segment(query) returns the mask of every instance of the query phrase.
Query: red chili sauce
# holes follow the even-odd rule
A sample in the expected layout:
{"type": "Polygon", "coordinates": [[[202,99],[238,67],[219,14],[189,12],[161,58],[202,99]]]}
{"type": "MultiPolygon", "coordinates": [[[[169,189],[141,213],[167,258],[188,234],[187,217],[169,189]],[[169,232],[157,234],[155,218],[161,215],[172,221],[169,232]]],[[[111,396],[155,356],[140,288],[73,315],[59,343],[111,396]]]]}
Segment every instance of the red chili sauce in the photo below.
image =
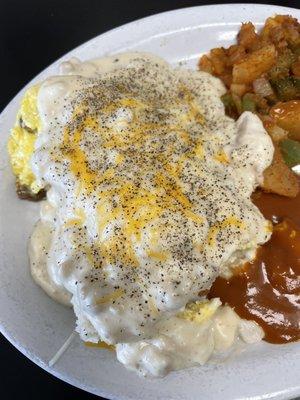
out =
{"type": "Polygon", "coordinates": [[[266,341],[273,343],[284,343],[300,340],[300,195],[293,199],[277,195],[258,192],[253,195],[253,200],[265,217],[273,222],[273,231],[271,239],[264,245],[259,248],[254,261],[246,264],[238,273],[228,280],[219,277],[213,285],[209,293],[209,297],[219,297],[223,303],[230,304],[241,318],[254,320],[264,329],[266,341]]]}

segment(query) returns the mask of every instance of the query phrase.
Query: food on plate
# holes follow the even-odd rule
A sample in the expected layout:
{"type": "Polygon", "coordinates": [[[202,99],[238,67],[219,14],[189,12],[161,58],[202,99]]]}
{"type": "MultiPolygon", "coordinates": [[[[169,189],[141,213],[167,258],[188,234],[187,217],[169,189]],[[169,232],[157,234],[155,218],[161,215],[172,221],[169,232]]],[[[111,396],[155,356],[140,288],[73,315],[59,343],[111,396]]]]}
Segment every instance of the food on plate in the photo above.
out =
{"type": "Polygon", "coordinates": [[[295,141],[287,139],[282,143],[281,148],[281,152],[285,162],[288,166],[293,167],[297,165],[298,165],[298,161],[300,156],[300,143],[297,141],[295,141]]]}
{"type": "Polygon", "coordinates": [[[300,200],[300,194],[294,199],[258,191],[253,196],[253,200],[266,218],[273,221],[273,232],[270,240],[258,249],[255,260],[245,265],[238,274],[236,274],[229,280],[218,277],[210,290],[209,297],[218,296],[224,304],[228,304],[243,318],[254,320],[263,328],[265,335],[264,339],[272,343],[282,343],[300,340],[300,210],[299,206],[300,200]]]}
{"type": "Polygon", "coordinates": [[[227,304],[233,308],[240,317],[256,321],[264,330],[265,340],[274,343],[282,343],[300,340],[300,255],[299,179],[292,169],[300,165],[300,94],[299,87],[300,26],[297,20],[291,17],[278,15],[272,18],[268,18],[262,30],[257,34],[252,23],[243,23],[237,38],[238,43],[227,48],[212,49],[209,54],[202,56],[198,65],[201,69],[221,78],[228,90],[222,97],[227,114],[236,119],[239,115],[247,110],[259,116],[273,141],[274,151],[272,164],[264,170],[262,186],[263,191],[254,192],[253,200],[266,218],[273,222],[273,230],[271,239],[258,249],[255,260],[247,263],[229,278],[219,276],[214,282],[207,297],[212,298],[219,297],[223,304],[227,304]]]}
{"type": "Polygon", "coordinates": [[[300,163],[299,96],[299,55],[300,33],[298,21],[289,16],[277,16],[268,19],[261,32],[257,33],[251,23],[242,24],[237,43],[229,48],[213,49],[199,61],[201,71],[174,69],[162,59],[148,53],[128,53],[82,62],[74,58],[62,64],[58,75],[49,77],[26,91],[8,143],[8,150],[20,197],[35,200],[45,197],[41,205],[40,218],[30,238],[29,252],[32,277],[53,299],[73,307],[76,317],[76,330],[86,345],[114,350],[118,359],[124,366],[145,376],[164,376],[170,371],[203,364],[211,359],[225,359],[234,349],[264,340],[273,343],[283,343],[300,340],[300,247],[299,180],[294,171],[300,163]]]}
{"type": "MultiPolygon", "coordinates": [[[[298,178],[294,172],[287,166],[286,161],[292,160],[294,152],[289,146],[286,153],[284,150],[286,146],[289,142],[285,140],[282,144],[283,154],[277,142],[273,142],[274,148],[274,154],[272,163],[264,172],[264,178],[262,187],[264,191],[278,194],[283,196],[292,197],[296,197],[299,192],[298,188],[299,182],[298,178]]],[[[297,159],[297,161],[295,165],[299,164],[297,159]]]]}
{"type": "MultiPolygon", "coordinates": [[[[280,147],[284,147],[286,152],[285,140],[288,138],[292,140],[300,140],[300,25],[296,18],[285,15],[277,15],[267,19],[260,32],[256,32],[254,25],[250,22],[242,24],[241,28],[237,36],[237,43],[226,49],[222,47],[211,50],[209,54],[201,57],[199,64],[200,69],[220,78],[227,87],[227,92],[222,98],[227,114],[236,119],[244,111],[254,111],[262,120],[266,129],[276,144],[276,158],[273,163],[265,172],[263,187],[266,191],[290,197],[296,196],[299,190],[299,183],[280,155],[280,147]],[[285,178],[280,180],[280,176],[285,178]]],[[[300,164],[300,153],[297,152],[297,164],[300,164]]]]}
{"type": "Polygon", "coordinates": [[[16,186],[17,192],[20,198],[38,200],[44,197],[45,191],[37,185],[32,171],[30,165],[30,160],[33,153],[36,138],[40,123],[37,107],[37,94],[39,89],[39,85],[36,85],[29,88],[26,92],[22,100],[19,111],[16,118],[16,123],[12,130],[8,144],[8,150],[13,171],[16,176],[16,186]]]}
{"type": "Polygon", "coordinates": [[[41,214],[30,240],[30,257],[32,277],[51,296],[62,303],[72,305],[77,318],[76,329],[82,339],[90,345],[102,342],[115,347],[117,359],[127,367],[144,375],[162,376],[173,370],[204,363],[216,354],[225,354],[239,343],[252,343],[263,339],[264,331],[255,321],[242,319],[233,309],[216,298],[207,298],[207,294],[217,276],[230,277],[237,267],[254,258],[258,247],[270,239],[272,231],[270,221],[266,220],[251,200],[250,196],[263,179],[263,171],[273,162],[273,145],[259,118],[251,112],[244,112],[236,122],[225,114],[221,97],[226,91],[220,80],[204,72],[174,69],[157,57],[141,53],[131,53],[85,62],[74,59],[63,63],[59,75],[50,77],[36,87],[35,101],[22,101],[31,106],[28,116],[22,106],[8,146],[14,171],[19,180],[33,193],[47,192],[46,200],[41,203],[41,214]],[[21,141],[14,143],[16,128],[26,138],[30,133],[30,146],[23,146],[21,141]],[[35,117],[34,123],[29,125],[28,118],[33,113],[35,117]],[[25,127],[18,125],[21,117],[25,127]]]}

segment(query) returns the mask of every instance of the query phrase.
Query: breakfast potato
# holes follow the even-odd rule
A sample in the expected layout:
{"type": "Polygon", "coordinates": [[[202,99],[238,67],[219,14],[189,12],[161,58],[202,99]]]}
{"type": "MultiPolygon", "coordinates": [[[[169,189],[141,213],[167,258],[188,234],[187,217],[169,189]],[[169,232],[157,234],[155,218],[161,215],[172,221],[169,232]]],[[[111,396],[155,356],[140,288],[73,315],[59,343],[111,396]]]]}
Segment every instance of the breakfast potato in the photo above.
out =
{"type": "Polygon", "coordinates": [[[270,192],[292,197],[298,193],[298,180],[290,168],[289,160],[295,161],[295,150],[297,143],[284,147],[285,152],[281,154],[283,142],[292,139],[300,141],[300,25],[296,18],[286,15],[277,15],[267,19],[261,31],[257,33],[254,26],[251,22],[242,24],[237,37],[237,43],[227,48],[217,49],[202,57],[199,63],[199,68],[207,71],[220,78],[229,90],[221,98],[224,104],[227,115],[236,119],[245,111],[255,112],[261,119],[265,127],[275,144],[275,153],[273,163],[265,172],[264,190],[270,192]]]}
{"type": "Polygon", "coordinates": [[[241,97],[246,93],[249,92],[249,86],[244,84],[231,83],[230,89],[231,93],[233,93],[241,97]]]}
{"type": "Polygon", "coordinates": [[[211,50],[210,55],[211,60],[214,67],[214,72],[219,75],[223,74],[226,70],[227,66],[227,57],[224,48],[216,48],[211,50]]]}
{"type": "Polygon", "coordinates": [[[298,60],[294,62],[291,68],[292,68],[292,72],[294,76],[299,77],[300,77],[300,57],[298,57],[298,60]]]}
{"type": "Polygon", "coordinates": [[[203,55],[200,60],[199,63],[199,68],[203,71],[213,74],[214,70],[213,69],[213,65],[212,61],[207,55],[203,55]]]}
{"type": "Polygon", "coordinates": [[[255,51],[249,55],[242,61],[234,65],[232,73],[233,77],[233,82],[240,84],[248,84],[252,82],[270,69],[274,65],[276,61],[276,57],[277,53],[274,45],[267,45],[258,50],[255,51]]]}
{"type": "Polygon", "coordinates": [[[243,23],[237,37],[238,44],[242,46],[246,49],[250,49],[252,48],[258,43],[259,39],[258,35],[256,34],[254,25],[250,22],[246,23],[243,23]]]}
{"type": "Polygon", "coordinates": [[[260,35],[263,41],[270,41],[275,44],[279,48],[284,48],[288,44],[296,42],[299,38],[300,33],[299,30],[299,24],[296,18],[288,15],[277,15],[267,19],[260,35]]]}
{"type": "Polygon", "coordinates": [[[272,164],[264,172],[264,181],[262,187],[263,191],[270,192],[289,197],[296,197],[299,191],[299,181],[297,177],[284,162],[280,149],[279,144],[275,142],[273,142],[275,150],[272,164]]]}
{"type": "Polygon", "coordinates": [[[289,133],[289,137],[296,140],[300,140],[300,100],[293,100],[286,102],[280,102],[273,106],[270,111],[270,115],[274,120],[278,126],[288,131],[289,133]]]}
{"type": "Polygon", "coordinates": [[[228,63],[231,67],[232,66],[237,63],[242,61],[242,60],[246,58],[247,55],[244,47],[240,45],[232,45],[227,49],[228,63]]]}

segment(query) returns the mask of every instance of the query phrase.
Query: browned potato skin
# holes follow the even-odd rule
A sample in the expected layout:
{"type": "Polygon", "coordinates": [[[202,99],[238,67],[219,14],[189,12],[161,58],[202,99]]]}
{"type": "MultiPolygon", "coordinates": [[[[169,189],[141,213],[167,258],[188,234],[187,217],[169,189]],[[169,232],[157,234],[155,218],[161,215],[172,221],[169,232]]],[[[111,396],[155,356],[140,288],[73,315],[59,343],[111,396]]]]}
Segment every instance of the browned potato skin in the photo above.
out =
{"type": "Polygon", "coordinates": [[[255,51],[250,54],[241,62],[234,65],[232,73],[233,75],[233,83],[244,84],[249,84],[266,72],[274,65],[276,61],[277,53],[274,45],[267,45],[260,49],[255,51]]]}
{"type": "Polygon", "coordinates": [[[214,70],[213,65],[211,59],[206,55],[204,55],[200,58],[199,63],[199,69],[201,70],[209,73],[212,74],[214,73],[214,70]]]}
{"type": "Polygon", "coordinates": [[[227,68],[227,56],[225,51],[222,47],[220,48],[216,48],[211,50],[210,53],[210,58],[214,67],[214,73],[218,75],[221,75],[225,73],[227,68]]]}
{"type": "Polygon", "coordinates": [[[279,146],[276,142],[273,142],[275,151],[272,163],[264,172],[264,181],[262,187],[263,191],[274,193],[288,197],[296,197],[299,191],[299,181],[297,177],[290,169],[285,163],[282,157],[281,152],[279,146]]]}
{"type": "Polygon", "coordinates": [[[299,77],[300,77],[300,58],[299,56],[298,61],[295,62],[292,66],[292,71],[294,76],[299,77]]]}
{"type": "Polygon", "coordinates": [[[233,45],[229,47],[227,51],[228,57],[228,65],[231,67],[235,64],[240,62],[244,60],[246,57],[247,56],[246,51],[244,47],[239,45],[233,45]]]}
{"type": "Polygon", "coordinates": [[[255,29],[254,25],[250,22],[246,23],[243,23],[237,37],[238,44],[248,50],[252,49],[257,45],[259,38],[255,31],[255,29]]]}
{"type": "Polygon", "coordinates": [[[264,41],[270,41],[275,44],[277,48],[284,48],[288,43],[293,42],[299,38],[299,24],[296,18],[288,15],[277,15],[267,19],[260,35],[261,39],[264,41]]]}

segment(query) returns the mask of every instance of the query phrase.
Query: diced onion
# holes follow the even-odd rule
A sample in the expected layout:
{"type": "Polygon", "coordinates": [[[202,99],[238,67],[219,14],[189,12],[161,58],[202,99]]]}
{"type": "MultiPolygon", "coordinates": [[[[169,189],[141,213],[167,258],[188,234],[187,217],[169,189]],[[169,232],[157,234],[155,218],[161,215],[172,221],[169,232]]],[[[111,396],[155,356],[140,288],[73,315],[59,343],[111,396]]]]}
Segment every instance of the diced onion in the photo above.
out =
{"type": "Polygon", "coordinates": [[[263,97],[269,96],[273,94],[273,90],[269,82],[266,78],[259,78],[253,81],[253,88],[255,93],[263,97]]]}

